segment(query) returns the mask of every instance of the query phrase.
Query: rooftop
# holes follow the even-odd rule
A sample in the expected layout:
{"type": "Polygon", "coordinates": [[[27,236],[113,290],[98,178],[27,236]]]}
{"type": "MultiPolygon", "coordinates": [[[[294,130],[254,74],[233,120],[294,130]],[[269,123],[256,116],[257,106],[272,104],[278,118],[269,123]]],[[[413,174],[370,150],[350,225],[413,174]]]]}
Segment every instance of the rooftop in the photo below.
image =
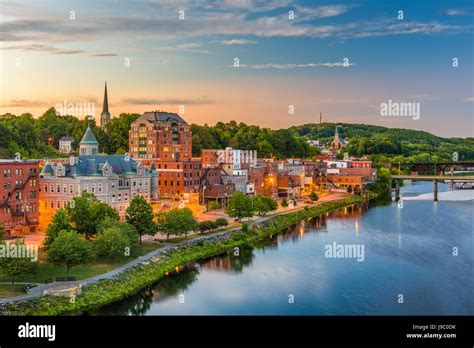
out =
{"type": "Polygon", "coordinates": [[[151,112],[146,112],[135,121],[134,123],[138,122],[142,122],[146,121],[151,122],[172,122],[174,121],[178,123],[182,123],[187,124],[187,122],[178,115],[179,114],[166,112],[158,111],[153,111],[151,112]]]}
{"type": "Polygon", "coordinates": [[[98,142],[89,125],[80,143],[81,144],[93,144],[97,145],[98,143],[98,142]]]}

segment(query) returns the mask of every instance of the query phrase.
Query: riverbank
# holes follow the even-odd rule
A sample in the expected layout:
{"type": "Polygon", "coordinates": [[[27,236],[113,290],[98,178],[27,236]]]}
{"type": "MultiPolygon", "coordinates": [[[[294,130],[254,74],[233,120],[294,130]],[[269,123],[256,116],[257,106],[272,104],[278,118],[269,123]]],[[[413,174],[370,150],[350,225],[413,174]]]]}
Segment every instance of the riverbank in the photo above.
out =
{"type": "Polygon", "coordinates": [[[24,301],[6,304],[0,308],[0,315],[58,315],[76,313],[89,309],[96,309],[120,300],[155,282],[166,275],[171,271],[190,262],[232,251],[236,247],[257,242],[284,230],[302,220],[332,211],[345,206],[361,203],[361,198],[353,196],[345,199],[329,202],[280,215],[260,221],[259,225],[244,231],[238,229],[206,238],[187,241],[174,246],[165,250],[161,250],[156,255],[132,268],[118,274],[111,279],[100,280],[94,283],[83,286],[81,295],[73,299],[58,297],[44,296],[24,301]]]}

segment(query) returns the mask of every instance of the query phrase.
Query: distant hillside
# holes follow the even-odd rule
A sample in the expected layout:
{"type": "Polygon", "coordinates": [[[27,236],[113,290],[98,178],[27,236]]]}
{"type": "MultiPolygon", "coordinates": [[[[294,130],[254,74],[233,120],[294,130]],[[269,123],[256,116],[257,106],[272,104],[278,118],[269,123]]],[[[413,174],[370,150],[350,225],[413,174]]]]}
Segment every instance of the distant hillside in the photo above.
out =
{"type": "Polygon", "coordinates": [[[300,136],[318,140],[325,142],[329,142],[333,138],[336,125],[340,126],[339,133],[342,137],[349,137],[350,141],[347,151],[350,155],[360,156],[364,154],[384,156],[389,157],[393,160],[398,161],[404,161],[409,159],[401,157],[411,157],[411,159],[422,161],[432,161],[451,160],[454,152],[458,152],[458,160],[470,160],[474,159],[474,138],[445,138],[433,135],[427,132],[407,129],[389,128],[374,125],[339,123],[325,123],[321,124],[307,124],[290,128],[291,131],[300,136]]]}
{"type": "MultiPolygon", "coordinates": [[[[246,150],[257,150],[259,157],[267,157],[288,158],[293,157],[310,158],[319,153],[319,149],[308,144],[304,138],[316,139],[329,144],[334,135],[336,123],[310,124],[277,130],[231,121],[226,123],[218,122],[213,126],[193,124],[191,126],[193,144],[192,149],[194,156],[200,156],[202,149],[231,147],[246,150]]],[[[474,138],[441,138],[426,132],[403,129],[392,129],[379,126],[341,123],[339,131],[341,136],[351,138],[347,150],[351,155],[358,156],[369,154],[373,160],[380,162],[393,161],[444,161],[451,160],[454,152],[458,152],[460,160],[474,160],[474,138]]],[[[0,158],[12,158],[17,151],[25,158],[37,158],[66,156],[57,152],[59,140],[63,135],[72,135],[75,139],[74,145],[76,149],[89,122],[69,115],[58,116],[54,108],[49,108],[41,117],[35,118],[30,114],[15,115],[11,114],[0,115],[0,158]]],[[[93,131],[99,142],[100,152],[122,154],[128,151],[128,140],[130,124],[141,115],[124,113],[112,119],[105,130],[92,123],[93,131]]]]}

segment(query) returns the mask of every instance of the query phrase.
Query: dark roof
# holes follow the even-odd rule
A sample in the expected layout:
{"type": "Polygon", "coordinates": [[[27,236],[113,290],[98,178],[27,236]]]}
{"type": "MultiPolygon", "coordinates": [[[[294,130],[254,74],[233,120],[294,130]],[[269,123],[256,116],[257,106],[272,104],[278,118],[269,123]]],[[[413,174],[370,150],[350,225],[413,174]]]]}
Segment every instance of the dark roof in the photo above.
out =
{"type": "Polygon", "coordinates": [[[175,121],[179,123],[183,123],[187,124],[187,122],[178,115],[179,114],[158,111],[154,111],[152,112],[146,112],[135,121],[136,122],[145,121],[156,122],[154,121],[165,122],[170,122],[175,121]]]}
{"type": "MultiPolygon", "coordinates": [[[[66,176],[86,176],[103,175],[102,171],[105,164],[108,163],[112,169],[112,173],[119,174],[136,173],[139,162],[132,159],[126,161],[124,155],[96,155],[94,156],[78,156],[78,161],[73,167],[68,163],[63,164],[66,170],[66,176]]],[[[51,165],[47,164],[43,169],[41,175],[52,175],[53,170],[51,165]]]]}
{"type": "Polygon", "coordinates": [[[75,139],[73,137],[69,136],[64,136],[60,138],[60,141],[74,141],[75,139]]]}
{"type": "Polygon", "coordinates": [[[89,125],[80,143],[81,144],[98,144],[97,140],[95,136],[90,127],[89,125]]]}

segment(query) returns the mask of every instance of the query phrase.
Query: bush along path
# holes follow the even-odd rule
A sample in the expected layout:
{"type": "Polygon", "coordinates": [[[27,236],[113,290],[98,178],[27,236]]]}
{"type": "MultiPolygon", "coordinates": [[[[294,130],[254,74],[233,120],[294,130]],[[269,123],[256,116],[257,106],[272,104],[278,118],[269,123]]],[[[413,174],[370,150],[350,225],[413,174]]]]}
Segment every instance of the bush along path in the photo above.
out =
{"type": "Polygon", "coordinates": [[[225,231],[216,235],[206,236],[187,241],[167,248],[159,249],[160,252],[124,271],[108,278],[101,277],[96,281],[82,286],[82,293],[72,301],[67,297],[42,296],[0,305],[0,315],[60,315],[80,312],[84,310],[95,309],[111,304],[135,293],[145,287],[154,283],[169,272],[180,266],[191,262],[229,252],[234,248],[246,244],[252,244],[280,232],[302,220],[332,211],[345,206],[361,203],[361,197],[355,196],[343,199],[324,203],[319,205],[261,220],[259,225],[255,225],[244,232],[240,229],[225,231]]]}

